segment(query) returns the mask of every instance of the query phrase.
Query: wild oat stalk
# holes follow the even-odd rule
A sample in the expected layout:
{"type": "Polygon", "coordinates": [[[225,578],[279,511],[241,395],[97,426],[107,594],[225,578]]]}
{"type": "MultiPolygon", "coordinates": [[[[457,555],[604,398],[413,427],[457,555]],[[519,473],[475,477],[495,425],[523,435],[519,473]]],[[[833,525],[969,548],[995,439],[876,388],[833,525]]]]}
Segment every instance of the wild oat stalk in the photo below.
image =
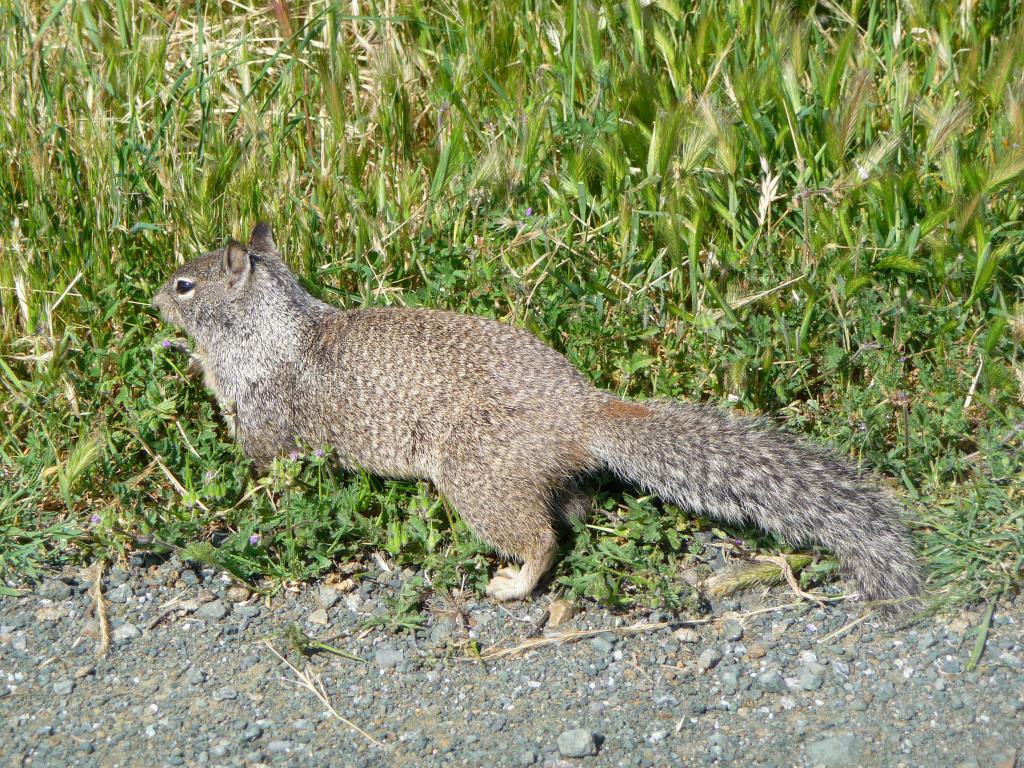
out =
{"type": "Polygon", "coordinates": [[[740,563],[734,565],[722,573],[709,578],[705,584],[708,593],[716,597],[725,597],[751,588],[776,586],[786,584],[788,579],[786,569],[789,568],[789,574],[797,574],[814,561],[810,555],[789,555],[779,559],[762,559],[756,562],[740,563]]]}
{"type": "Polygon", "coordinates": [[[102,558],[96,560],[93,567],[93,584],[91,590],[91,595],[94,606],[94,614],[97,621],[99,633],[99,645],[97,649],[97,656],[101,657],[106,655],[110,647],[110,626],[107,611],[107,602],[102,590],[102,580],[105,566],[105,562],[102,558]]]}

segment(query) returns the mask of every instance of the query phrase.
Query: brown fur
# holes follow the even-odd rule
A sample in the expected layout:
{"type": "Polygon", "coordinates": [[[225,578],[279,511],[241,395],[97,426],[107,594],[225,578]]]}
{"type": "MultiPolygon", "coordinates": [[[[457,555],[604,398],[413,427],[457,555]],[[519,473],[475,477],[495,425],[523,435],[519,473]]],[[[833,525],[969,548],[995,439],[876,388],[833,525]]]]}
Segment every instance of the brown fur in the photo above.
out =
{"type": "Polygon", "coordinates": [[[195,338],[199,363],[222,408],[230,410],[240,446],[260,465],[299,446],[331,445],[341,465],[387,476],[430,478],[483,540],[524,563],[521,570],[501,569],[488,585],[487,593],[500,600],[526,597],[552,563],[556,554],[555,518],[579,514],[588,507],[578,481],[602,468],[680,505],[735,524],[754,523],[794,543],[821,544],[837,553],[869,599],[908,602],[920,589],[913,552],[892,500],[841,461],[748,420],[727,417],[717,410],[669,402],[628,402],[597,390],[559,354],[528,333],[484,318],[422,309],[363,309],[343,311],[316,300],[303,290],[278,255],[269,227],[258,225],[247,247],[234,242],[179,269],[153,299],[163,316],[195,338]]]}
{"type": "Polygon", "coordinates": [[[602,409],[605,415],[612,418],[621,417],[638,417],[649,416],[651,413],[650,409],[638,403],[619,400],[612,400],[603,404],[602,409]]]}

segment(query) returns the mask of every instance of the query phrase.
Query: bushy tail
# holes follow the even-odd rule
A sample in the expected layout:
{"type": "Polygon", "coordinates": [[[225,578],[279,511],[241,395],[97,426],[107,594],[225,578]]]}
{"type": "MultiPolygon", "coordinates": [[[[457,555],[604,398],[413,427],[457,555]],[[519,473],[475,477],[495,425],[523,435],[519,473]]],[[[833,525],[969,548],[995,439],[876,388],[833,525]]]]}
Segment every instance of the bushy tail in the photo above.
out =
{"type": "Polygon", "coordinates": [[[732,524],[752,523],[795,545],[820,545],[836,554],[843,566],[851,572],[864,600],[884,601],[887,608],[899,610],[916,605],[922,584],[906,527],[901,523],[895,504],[881,488],[860,479],[856,471],[824,451],[770,429],[761,420],[730,417],[716,408],[657,401],[638,403],[610,400],[591,426],[590,449],[613,473],[683,507],[732,524]]]}

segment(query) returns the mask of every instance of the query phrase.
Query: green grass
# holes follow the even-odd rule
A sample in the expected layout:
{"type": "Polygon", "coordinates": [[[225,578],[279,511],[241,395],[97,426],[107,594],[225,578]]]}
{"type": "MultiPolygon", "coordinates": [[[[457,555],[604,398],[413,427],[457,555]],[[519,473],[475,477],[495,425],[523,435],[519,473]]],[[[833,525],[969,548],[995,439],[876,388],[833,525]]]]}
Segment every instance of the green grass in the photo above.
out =
{"type": "MultiPolygon", "coordinates": [[[[283,463],[254,484],[201,387],[183,374],[183,358],[160,345],[170,334],[147,309],[151,294],[175,264],[269,219],[290,263],[314,292],[334,303],[426,305],[480,313],[531,329],[607,388],[630,397],[671,396],[769,414],[892,479],[906,500],[934,593],[947,605],[988,597],[1021,584],[1024,555],[1024,28],[1020,1],[795,3],[601,1],[390,2],[334,3],[247,8],[240,4],[11,0],[0,9],[0,575],[15,581],[62,562],[123,557],[148,536],[268,585],[311,577],[371,549],[385,550],[401,564],[425,565],[434,586],[482,585],[494,560],[427,485],[334,473],[319,457],[283,463]]],[[[557,582],[610,604],[681,604],[679,572],[699,547],[692,533],[709,525],[669,506],[608,488],[567,543],[557,582]]],[[[755,534],[753,544],[769,552],[776,544],[755,534]]]]}

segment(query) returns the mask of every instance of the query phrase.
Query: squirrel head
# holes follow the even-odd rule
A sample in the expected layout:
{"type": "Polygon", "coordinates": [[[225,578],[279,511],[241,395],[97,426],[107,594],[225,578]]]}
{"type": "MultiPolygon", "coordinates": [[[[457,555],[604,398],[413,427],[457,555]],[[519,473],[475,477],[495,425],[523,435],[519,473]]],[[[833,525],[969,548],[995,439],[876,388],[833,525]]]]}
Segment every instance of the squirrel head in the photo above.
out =
{"type": "Polygon", "coordinates": [[[201,345],[212,349],[226,342],[238,342],[253,334],[264,333],[267,325],[287,322],[299,317],[311,300],[288,269],[278,253],[270,226],[260,222],[253,229],[248,246],[231,239],[219,250],[203,254],[175,271],[155,295],[152,303],[166,321],[180,328],[201,345]]]}

